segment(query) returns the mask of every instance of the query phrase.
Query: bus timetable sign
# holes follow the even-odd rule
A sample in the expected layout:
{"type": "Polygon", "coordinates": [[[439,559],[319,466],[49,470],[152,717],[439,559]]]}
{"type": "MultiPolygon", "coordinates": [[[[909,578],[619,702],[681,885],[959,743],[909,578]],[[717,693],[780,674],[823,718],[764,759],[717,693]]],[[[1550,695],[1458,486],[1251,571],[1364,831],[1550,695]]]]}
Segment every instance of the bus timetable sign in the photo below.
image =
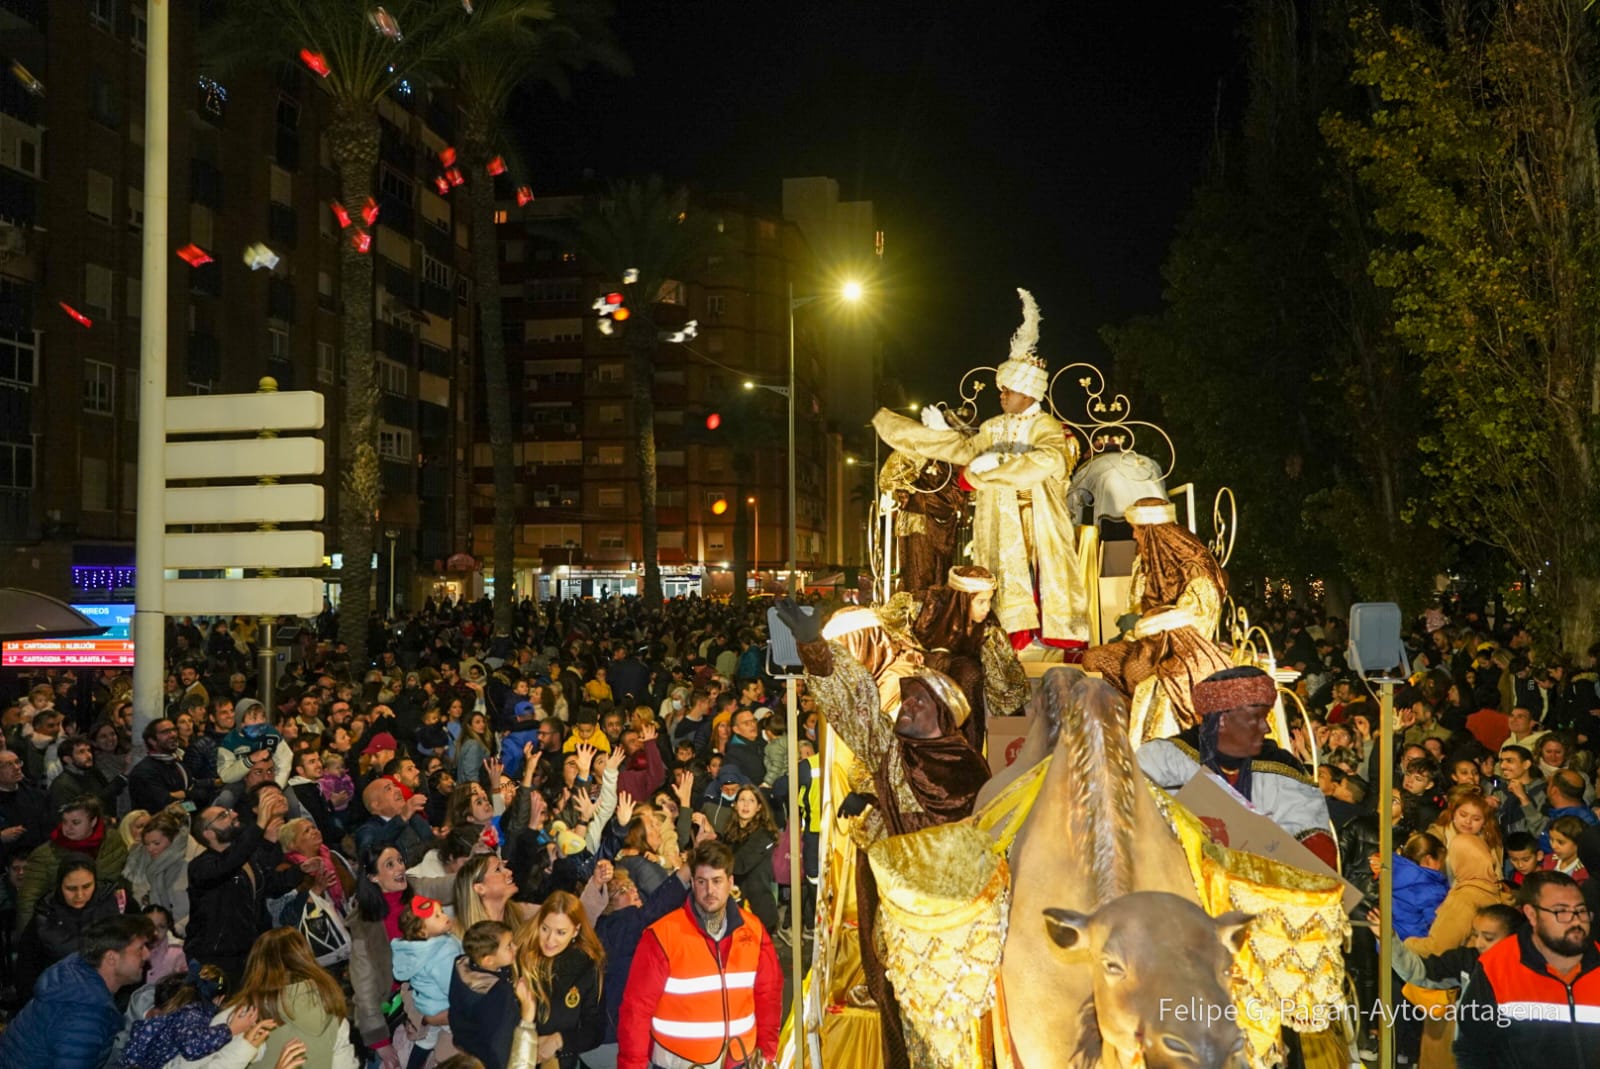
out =
{"type": "Polygon", "coordinates": [[[131,624],[134,608],[132,604],[110,603],[74,603],[71,607],[91,620],[108,628],[103,635],[92,638],[50,638],[7,641],[0,648],[0,667],[14,668],[99,667],[132,667],[134,663],[134,644],[131,638],[131,624]]]}

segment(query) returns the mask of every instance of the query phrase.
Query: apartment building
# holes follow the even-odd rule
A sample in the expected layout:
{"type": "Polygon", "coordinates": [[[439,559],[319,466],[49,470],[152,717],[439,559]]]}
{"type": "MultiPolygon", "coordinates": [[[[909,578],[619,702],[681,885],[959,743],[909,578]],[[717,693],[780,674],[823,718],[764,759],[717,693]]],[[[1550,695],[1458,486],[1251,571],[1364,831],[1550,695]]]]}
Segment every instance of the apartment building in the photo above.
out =
{"type": "MultiPolygon", "coordinates": [[[[90,0],[75,4],[0,0],[0,33],[7,53],[38,81],[31,88],[17,71],[0,73],[0,580],[69,597],[131,590],[136,482],[145,87],[145,13],[140,0],[90,0]]],[[[338,432],[341,402],[339,251],[345,237],[329,205],[340,193],[324,129],[326,106],[309,70],[290,62],[224,83],[198,74],[192,18],[172,18],[169,233],[174,251],[193,245],[201,254],[171,261],[168,299],[170,395],[251,391],[268,375],[283,389],[318,389],[329,397],[326,547],[338,554],[338,432]],[[243,251],[262,242],[280,257],[276,268],[254,270],[243,251]]],[[[446,100],[404,85],[383,102],[378,198],[374,348],[380,350],[382,497],[377,546],[393,559],[397,603],[420,603],[469,544],[466,462],[473,361],[466,211],[432,189],[438,153],[452,138],[456,113],[446,100]]],[[[378,601],[386,601],[390,561],[380,559],[378,601]]]]}

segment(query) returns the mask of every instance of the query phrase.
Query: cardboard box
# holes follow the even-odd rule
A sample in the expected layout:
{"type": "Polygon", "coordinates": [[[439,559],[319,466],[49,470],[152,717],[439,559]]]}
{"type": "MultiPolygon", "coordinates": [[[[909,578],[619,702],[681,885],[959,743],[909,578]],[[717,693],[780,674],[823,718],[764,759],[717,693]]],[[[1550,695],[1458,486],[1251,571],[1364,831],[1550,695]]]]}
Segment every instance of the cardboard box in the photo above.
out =
{"type": "Polygon", "coordinates": [[[1347,913],[1357,908],[1363,899],[1361,891],[1344,879],[1283,828],[1269,818],[1246,807],[1236,795],[1203,771],[1196,774],[1175,796],[1176,800],[1208,825],[1216,836],[1219,824],[1224,834],[1216,837],[1226,846],[1281,862],[1297,868],[1339,879],[1344,886],[1343,902],[1347,913]]]}
{"type": "Polygon", "coordinates": [[[991,775],[997,774],[1004,768],[1014,763],[1024,743],[1031,720],[1026,716],[990,717],[986,723],[987,732],[986,753],[991,775]]]}

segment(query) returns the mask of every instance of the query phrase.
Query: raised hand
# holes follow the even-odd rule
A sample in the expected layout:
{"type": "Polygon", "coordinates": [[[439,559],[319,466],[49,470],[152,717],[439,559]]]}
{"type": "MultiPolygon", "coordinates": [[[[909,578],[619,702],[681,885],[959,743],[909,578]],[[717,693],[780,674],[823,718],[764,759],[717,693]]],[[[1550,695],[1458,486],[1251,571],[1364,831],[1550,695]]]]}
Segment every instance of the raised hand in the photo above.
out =
{"type": "Polygon", "coordinates": [[[595,810],[595,803],[586,790],[579,790],[575,794],[573,799],[581,819],[585,824],[591,819],[595,810]]]}
{"type": "Polygon", "coordinates": [[[228,1020],[228,1027],[233,1036],[237,1036],[249,1033],[259,1022],[259,1011],[254,1005],[245,1005],[236,1009],[228,1020]]]}
{"type": "Polygon", "coordinates": [[[630,823],[636,806],[635,799],[627,792],[623,791],[618,793],[616,808],[616,818],[619,825],[625,827],[630,823]]]}
{"type": "Polygon", "coordinates": [[[681,770],[674,776],[674,792],[681,807],[688,808],[692,805],[692,797],[694,778],[693,773],[687,770],[681,770]]]}
{"type": "Polygon", "coordinates": [[[503,764],[498,758],[490,757],[483,762],[483,768],[487,774],[491,793],[497,788],[503,774],[503,764]]]}
{"type": "Polygon", "coordinates": [[[799,645],[816,642],[821,638],[822,622],[816,613],[805,613],[799,605],[790,598],[783,598],[775,602],[774,609],[780,619],[789,627],[799,645]]]}
{"type": "Polygon", "coordinates": [[[614,867],[611,861],[605,860],[601,860],[596,863],[593,878],[602,885],[609,884],[614,874],[614,867]]]}
{"type": "Polygon", "coordinates": [[[640,740],[645,743],[649,743],[655,741],[659,734],[657,726],[654,722],[646,722],[640,729],[640,740]]]}

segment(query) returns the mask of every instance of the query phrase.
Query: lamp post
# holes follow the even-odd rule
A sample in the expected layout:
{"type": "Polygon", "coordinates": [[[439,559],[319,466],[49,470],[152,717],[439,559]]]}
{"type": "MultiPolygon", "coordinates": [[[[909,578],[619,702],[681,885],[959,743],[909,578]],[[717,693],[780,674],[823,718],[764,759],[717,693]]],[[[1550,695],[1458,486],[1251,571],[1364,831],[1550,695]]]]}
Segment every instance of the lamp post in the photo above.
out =
{"type": "Polygon", "coordinates": [[[395,594],[396,550],[399,533],[396,529],[389,529],[384,533],[389,544],[388,577],[388,618],[392,622],[395,616],[396,601],[395,594]]]}
{"type": "Polygon", "coordinates": [[[753,510],[753,516],[751,528],[751,571],[759,577],[759,503],[757,497],[749,496],[746,500],[753,510]]]}
{"type": "MultiPolygon", "coordinates": [[[[781,387],[746,381],[743,385],[746,390],[761,388],[787,399],[787,569],[786,594],[792,598],[796,593],[796,511],[797,489],[796,466],[796,374],[795,310],[820,299],[821,295],[795,297],[792,279],[787,284],[787,347],[788,367],[787,386],[781,387]]],[[[803,886],[802,851],[792,849],[790,856],[790,961],[793,996],[791,1024],[800,1067],[806,1064],[806,1044],[804,1032],[804,1001],[801,940],[802,936],[801,891],[803,886]]],[[[798,738],[798,695],[797,676],[786,677],[786,728],[791,744],[787,749],[789,790],[787,804],[786,829],[791,836],[799,833],[798,764],[798,746],[792,742],[798,738]]],[[[857,281],[843,283],[838,296],[853,304],[862,298],[863,290],[857,281]]]]}

